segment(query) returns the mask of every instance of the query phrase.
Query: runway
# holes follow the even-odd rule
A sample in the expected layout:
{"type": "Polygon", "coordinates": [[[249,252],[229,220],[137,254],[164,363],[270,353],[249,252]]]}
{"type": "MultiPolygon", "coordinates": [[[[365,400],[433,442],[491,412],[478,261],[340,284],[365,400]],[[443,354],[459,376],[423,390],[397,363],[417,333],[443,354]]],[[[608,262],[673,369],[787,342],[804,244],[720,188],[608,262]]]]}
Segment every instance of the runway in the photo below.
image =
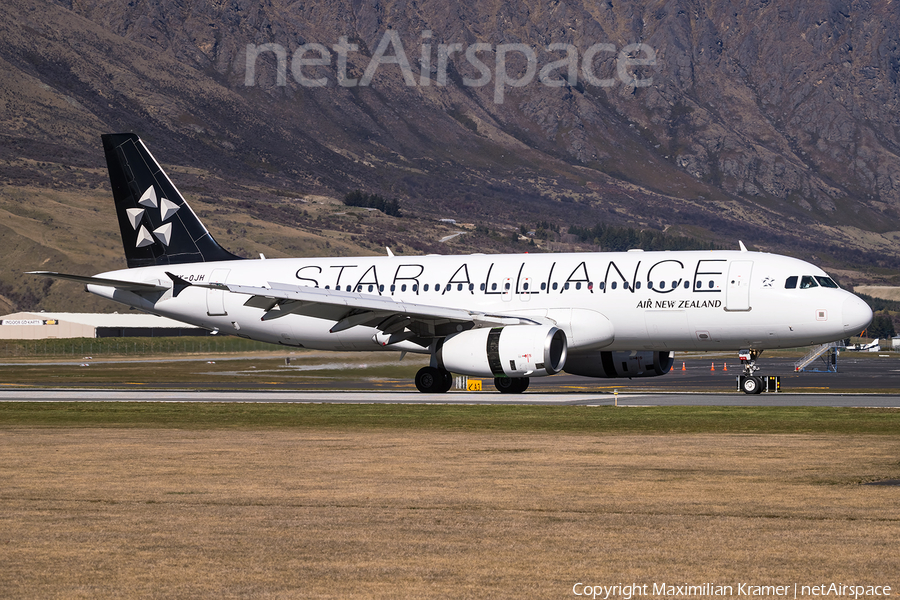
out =
{"type": "Polygon", "coordinates": [[[162,390],[145,389],[137,390],[84,389],[75,390],[32,389],[9,389],[0,391],[0,402],[134,402],[205,403],[219,402],[232,403],[275,403],[394,404],[589,406],[747,406],[900,408],[900,395],[888,394],[800,394],[778,393],[751,395],[739,393],[564,393],[530,393],[506,395],[495,392],[450,392],[446,394],[425,394],[403,391],[224,391],[162,390]]]}

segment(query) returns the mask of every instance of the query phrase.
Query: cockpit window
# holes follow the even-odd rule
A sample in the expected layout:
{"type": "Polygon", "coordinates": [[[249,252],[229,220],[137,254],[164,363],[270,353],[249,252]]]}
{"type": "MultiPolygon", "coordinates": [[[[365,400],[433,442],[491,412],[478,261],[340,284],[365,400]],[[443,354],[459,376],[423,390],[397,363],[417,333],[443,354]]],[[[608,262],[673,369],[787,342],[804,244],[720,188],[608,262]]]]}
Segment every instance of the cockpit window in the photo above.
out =
{"type": "Polygon", "coordinates": [[[831,288],[837,288],[839,287],[831,278],[822,276],[816,276],[815,278],[822,287],[831,288]]]}
{"type": "Polygon", "coordinates": [[[815,287],[819,287],[815,280],[812,276],[802,276],[800,283],[800,289],[806,289],[815,287]]]}
{"type": "Polygon", "coordinates": [[[796,276],[791,276],[786,279],[785,285],[785,289],[795,289],[797,285],[798,281],[798,277],[796,276]]]}

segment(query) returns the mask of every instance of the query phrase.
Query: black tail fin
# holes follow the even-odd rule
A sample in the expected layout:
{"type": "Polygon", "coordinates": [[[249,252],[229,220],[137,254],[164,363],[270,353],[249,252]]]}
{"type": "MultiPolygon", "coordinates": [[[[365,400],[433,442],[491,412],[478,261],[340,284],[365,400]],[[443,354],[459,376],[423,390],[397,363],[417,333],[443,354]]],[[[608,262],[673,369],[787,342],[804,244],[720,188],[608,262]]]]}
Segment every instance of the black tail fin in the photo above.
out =
{"type": "Polygon", "coordinates": [[[213,238],[136,134],[105,134],[102,137],[128,268],[159,265],[235,260],[240,258],[223,249],[213,238]]]}

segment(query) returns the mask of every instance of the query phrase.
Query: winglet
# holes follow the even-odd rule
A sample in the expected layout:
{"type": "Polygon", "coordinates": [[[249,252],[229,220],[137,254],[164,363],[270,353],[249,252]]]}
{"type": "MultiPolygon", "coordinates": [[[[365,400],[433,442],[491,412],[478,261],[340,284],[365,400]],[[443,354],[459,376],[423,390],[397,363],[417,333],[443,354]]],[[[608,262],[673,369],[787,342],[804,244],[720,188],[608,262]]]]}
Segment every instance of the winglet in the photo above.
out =
{"type": "Polygon", "coordinates": [[[746,252],[748,251],[746,247],[743,242],[739,240],[740,251],[742,252],[746,252]]]}
{"type": "Polygon", "coordinates": [[[173,297],[177,297],[183,290],[192,285],[191,283],[187,281],[182,278],[175,275],[170,272],[166,271],[166,275],[172,280],[173,284],[173,297]]]}
{"type": "Polygon", "coordinates": [[[386,246],[386,250],[389,257],[393,257],[395,256],[394,254],[389,247],[386,246]]]}

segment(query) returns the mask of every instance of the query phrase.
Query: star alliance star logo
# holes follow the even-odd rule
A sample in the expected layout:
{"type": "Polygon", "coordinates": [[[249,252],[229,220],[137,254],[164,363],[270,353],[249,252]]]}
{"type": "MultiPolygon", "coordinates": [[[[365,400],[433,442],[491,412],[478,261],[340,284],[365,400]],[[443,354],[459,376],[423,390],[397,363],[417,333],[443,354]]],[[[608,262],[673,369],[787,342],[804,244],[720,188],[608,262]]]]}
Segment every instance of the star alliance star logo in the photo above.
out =
{"type": "Polygon", "coordinates": [[[180,206],[165,198],[158,199],[155,188],[151,185],[142,195],[137,203],[149,209],[160,209],[160,219],[164,224],[152,231],[152,235],[142,223],[146,208],[132,208],[125,210],[132,226],[137,232],[136,248],[141,248],[152,245],[154,241],[154,235],[163,245],[168,246],[171,240],[172,226],[171,222],[165,223],[179,210],[180,206]]]}

